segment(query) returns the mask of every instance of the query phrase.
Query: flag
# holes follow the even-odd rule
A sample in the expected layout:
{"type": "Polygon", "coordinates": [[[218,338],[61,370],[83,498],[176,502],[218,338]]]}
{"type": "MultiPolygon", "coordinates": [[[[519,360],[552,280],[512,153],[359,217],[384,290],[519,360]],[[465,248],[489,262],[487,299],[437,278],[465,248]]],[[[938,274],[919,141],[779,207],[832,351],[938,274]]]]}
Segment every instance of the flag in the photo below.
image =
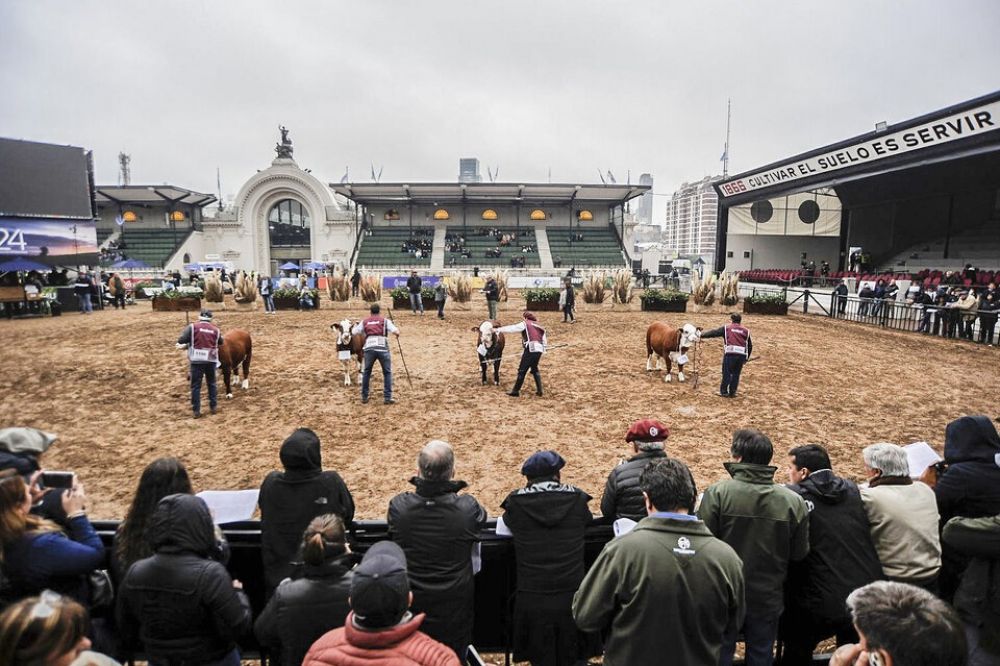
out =
{"type": "Polygon", "coordinates": [[[374,169],[373,162],[371,165],[371,178],[373,182],[376,182],[375,170],[374,169]]]}
{"type": "Polygon", "coordinates": [[[349,178],[349,167],[345,167],[345,173],[341,179],[340,182],[342,184],[347,183],[349,178]]]}
{"type": "Polygon", "coordinates": [[[724,146],[724,151],[719,161],[724,161],[727,159],[728,155],[728,146],[726,146],[725,148],[724,146]]]}
{"type": "Polygon", "coordinates": [[[617,182],[614,176],[610,170],[608,170],[607,173],[607,177],[609,181],[613,184],[616,184],[617,182]]]}

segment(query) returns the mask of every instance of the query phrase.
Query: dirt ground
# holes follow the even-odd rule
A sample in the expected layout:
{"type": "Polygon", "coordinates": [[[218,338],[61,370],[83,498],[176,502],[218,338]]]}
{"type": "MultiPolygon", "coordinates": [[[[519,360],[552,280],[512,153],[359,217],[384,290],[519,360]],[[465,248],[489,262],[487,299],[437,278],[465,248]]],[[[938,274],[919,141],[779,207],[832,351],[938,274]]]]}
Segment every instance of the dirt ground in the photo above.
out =
{"type": "MultiPolygon", "coordinates": [[[[714,327],[727,321],[725,315],[581,311],[577,325],[562,324],[558,313],[539,313],[552,345],[567,344],[542,358],[545,398],[535,398],[530,379],[520,399],[506,396],[517,370],[518,344],[509,344],[499,387],[481,386],[472,327],[481,321],[486,309],[474,303],[471,311],[450,310],[445,321],[396,312],[411,388],[396,348],[393,352],[396,406],[382,405],[380,373],[376,367],[371,403],[361,406],[358,387],[344,387],[328,324],[366,313],[361,309],[278,313],[216,311],[221,329],[246,328],[253,335],[254,351],[249,391],[236,390],[234,400],[221,400],[219,415],[191,419],[184,354],[173,347],[186,322],[183,313],[152,312],[147,302],[126,310],[0,323],[0,425],[32,426],[57,433],[60,438],[44,459],[46,468],[75,470],[86,486],[95,518],[122,517],[143,467],[157,456],[178,456],[188,467],[196,490],[256,488],[268,471],[279,467],[280,442],[297,426],[311,427],[322,439],[324,467],[339,470],[356,498],[358,518],[383,518],[389,498],[409,486],[419,448],[431,438],[448,440],[456,448],[457,474],[494,517],[505,494],[523,482],[518,469],[525,458],[539,448],[554,448],[568,460],[562,479],[591,493],[596,514],[607,472],[630,452],[623,435],[633,420],[651,415],[669,424],[668,453],[690,464],[700,489],[723,476],[732,429],[758,427],[772,437],[782,467],[788,447],[814,441],[829,447],[837,471],[855,477],[862,472],[861,449],[868,443],[928,441],[940,451],[946,422],[964,414],[998,414],[995,389],[1000,379],[1000,350],[814,317],[746,317],[758,359],[746,366],[738,399],[719,398],[721,340],[705,340],[700,353],[701,385],[666,383],[645,369],[644,330],[654,320],[714,327]]],[[[515,304],[500,319],[512,323],[519,312],[515,304]]]]}

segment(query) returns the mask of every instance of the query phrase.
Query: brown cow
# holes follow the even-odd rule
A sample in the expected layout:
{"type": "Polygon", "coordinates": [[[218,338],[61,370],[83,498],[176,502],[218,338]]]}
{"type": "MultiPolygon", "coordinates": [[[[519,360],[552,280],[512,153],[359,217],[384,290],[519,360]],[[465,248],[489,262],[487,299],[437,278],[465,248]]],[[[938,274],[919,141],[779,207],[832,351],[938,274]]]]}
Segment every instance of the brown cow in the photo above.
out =
{"type": "Polygon", "coordinates": [[[482,385],[488,384],[487,371],[489,364],[493,364],[494,385],[499,385],[499,370],[505,343],[505,335],[495,331],[501,324],[497,321],[483,321],[479,327],[472,327],[472,331],[477,332],[477,353],[479,357],[482,385]]]}
{"type": "Polygon", "coordinates": [[[223,343],[218,352],[226,390],[226,398],[230,400],[233,396],[231,388],[231,375],[235,376],[239,382],[239,373],[241,364],[243,376],[242,388],[246,390],[250,387],[248,379],[252,354],[252,341],[249,332],[241,329],[233,329],[223,334],[223,343]]]}
{"type": "Polygon", "coordinates": [[[365,338],[362,334],[352,334],[353,322],[349,319],[345,319],[340,322],[332,324],[330,327],[337,337],[337,351],[344,370],[344,386],[351,386],[351,374],[352,358],[356,365],[357,373],[363,369],[364,357],[363,349],[365,338]]]}
{"type": "Polygon", "coordinates": [[[700,337],[701,328],[697,328],[691,324],[686,324],[680,329],[674,328],[662,322],[654,322],[648,327],[646,335],[646,346],[647,356],[646,371],[661,370],[661,361],[665,361],[665,369],[664,382],[671,382],[672,362],[676,362],[678,367],[678,380],[682,382],[686,380],[683,370],[687,360],[687,352],[691,345],[697,343],[700,337]],[[655,368],[652,362],[656,359],[655,368]]]}

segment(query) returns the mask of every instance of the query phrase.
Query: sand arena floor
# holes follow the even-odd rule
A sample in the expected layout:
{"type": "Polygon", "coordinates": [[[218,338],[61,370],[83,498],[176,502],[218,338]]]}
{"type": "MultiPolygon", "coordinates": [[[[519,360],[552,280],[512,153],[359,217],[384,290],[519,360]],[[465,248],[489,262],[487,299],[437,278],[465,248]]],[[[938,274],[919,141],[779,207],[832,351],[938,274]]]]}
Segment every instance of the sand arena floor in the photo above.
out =
{"type": "MultiPolygon", "coordinates": [[[[268,471],[280,467],[278,452],[282,440],[296,427],[309,426],[321,437],[325,467],[338,470],[356,497],[358,518],[383,518],[389,497],[407,488],[418,450],[429,438],[447,439],[457,450],[457,474],[495,517],[505,494],[522,483],[521,462],[538,448],[556,448],[568,461],[562,478],[592,494],[596,513],[608,470],[630,452],[623,437],[633,419],[658,417],[671,427],[668,452],[690,464],[700,489],[723,476],[732,429],[755,426],[770,435],[779,453],[798,443],[819,442],[830,448],[836,470],[853,477],[862,473],[861,447],[876,441],[908,442],[926,440],[940,450],[945,424],[962,414],[996,414],[1000,350],[814,317],[746,317],[759,359],[745,367],[740,397],[730,401],[717,396],[722,341],[706,340],[701,347],[701,385],[666,383],[645,369],[645,327],[654,320],[714,327],[728,319],[723,315],[628,312],[581,312],[577,325],[562,324],[558,313],[540,313],[551,344],[568,344],[542,358],[546,397],[535,398],[530,378],[520,399],[506,397],[517,370],[518,344],[509,345],[499,387],[481,387],[471,328],[483,319],[484,307],[449,312],[446,321],[396,312],[413,387],[408,385],[397,351],[392,354],[398,405],[382,405],[380,373],[376,367],[371,403],[361,406],[358,387],[344,387],[328,325],[348,315],[358,318],[364,309],[277,314],[217,311],[216,322],[224,331],[237,326],[251,331],[254,343],[250,391],[236,390],[234,400],[221,400],[219,415],[191,419],[184,355],[173,346],[185,323],[183,313],[152,312],[147,302],[127,310],[0,323],[4,343],[0,368],[0,424],[34,426],[60,435],[44,461],[47,468],[76,470],[86,486],[95,518],[122,517],[144,465],[158,456],[177,456],[187,464],[196,490],[256,488],[268,471]]],[[[507,323],[520,312],[514,303],[500,318],[507,323]]]]}

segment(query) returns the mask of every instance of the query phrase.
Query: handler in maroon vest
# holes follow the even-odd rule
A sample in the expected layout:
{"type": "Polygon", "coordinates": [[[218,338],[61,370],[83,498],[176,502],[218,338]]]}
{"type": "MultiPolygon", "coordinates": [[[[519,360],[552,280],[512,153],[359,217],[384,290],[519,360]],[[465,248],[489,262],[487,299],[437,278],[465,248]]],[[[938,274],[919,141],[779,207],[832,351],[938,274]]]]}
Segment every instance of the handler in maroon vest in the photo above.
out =
{"type": "Polygon", "coordinates": [[[531,311],[524,311],[523,316],[523,321],[519,323],[497,328],[495,332],[506,333],[521,333],[524,349],[521,359],[515,384],[508,394],[513,397],[518,396],[526,375],[529,369],[536,383],[536,395],[543,396],[543,389],[538,364],[547,344],[546,332],[537,322],[536,316],[531,311]]]}
{"type": "Polygon", "coordinates": [[[741,315],[733,312],[730,316],[732,323],[719,328],[702,333],[700,338],[724,337],[724,352],[722,368],[722,380],[720,388],[720,396],[730,398],[735,397],[739,383],[741,371],[752,350],[752,343],[749,330],[741,324],[741,315]]]}
{"type": "Polygon", "coordinates": [[[383,372],[384,384],[384,404],[392,404],[396,402],[392,397],[392,382],[391,359],[388,343],[388,335],[393,333],[398,339],[400,332],[391,320],[387,320],[380,315],[380,307],[378,303],[372,303],[370,310],[370,316],[354,326],[351,332],[356,335],[365,334],[364,353],[364,366],[361,387],[361,400],[363,404],[369,401],[369,385],[374,361],[378,360],[383,372]]]}
{"type": "Polygon", "coordinates": [[[223,343],[223,337],[218,327],[211,323],[214,314],[209,310],[204,310],[200,313],[199,321],[185,327],[177,342],[177,348],[187,349],[190,365],[191,399],[194,418],[201,417],[201,399],[200,394],[203,376],[207,381],[211,414],[216,414],[217,399],[216,369],[218,365],[218,349],[223,343]]]}

